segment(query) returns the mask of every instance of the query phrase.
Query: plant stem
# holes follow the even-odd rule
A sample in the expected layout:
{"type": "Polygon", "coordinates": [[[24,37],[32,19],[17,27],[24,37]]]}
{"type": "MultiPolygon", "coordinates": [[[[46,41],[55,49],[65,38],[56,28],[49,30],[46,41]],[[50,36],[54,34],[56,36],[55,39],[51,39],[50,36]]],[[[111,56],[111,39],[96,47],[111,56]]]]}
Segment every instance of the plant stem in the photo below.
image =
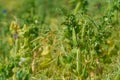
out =
{"type": "Polygon", "coordinates": [[[78,47],[76,52],[77,52],[76,58],[76,62],[77,66],[76,68],[78,75],[79,73],[79,50],[78,47]]]}
{"type": "Polygon", "coordinates": [[[18,39],[16,39],[15,42],[15,48],[14,46],[15,50],[15,56],[17,54],[18,48],[18,39]]]}
{"type": "Polygon", "coordinates": [[[84,40],[84,36],[85,28],[85,24],[82,28],[81,38],[81,42],[85,41],[84,40]]]}

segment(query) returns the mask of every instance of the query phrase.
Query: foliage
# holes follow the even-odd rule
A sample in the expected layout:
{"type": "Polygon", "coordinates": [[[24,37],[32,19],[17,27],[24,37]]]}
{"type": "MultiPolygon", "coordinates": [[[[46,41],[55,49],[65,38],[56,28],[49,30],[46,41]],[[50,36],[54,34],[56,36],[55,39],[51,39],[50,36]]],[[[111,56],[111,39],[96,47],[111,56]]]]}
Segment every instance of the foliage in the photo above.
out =
{"type": "Polygon", "coordinates": [[[119,80],[120,78],[120,49],[119,45],[120,43],[119,38],[120,40],[120,32],[119,34],[120,26],[120,5],[118,0],[110,0],[101,2],[93,0],[93,3],[89,0],[60,0],[62,1],[54,0],[53,1],[47,0],[27,0],[25,1],[21,1],[21,3],[15,2],[13,0],[14,7],[4,9],[6,1],[2,1],[0,8],[1,13],[0,14],[1,15],[0,22],[1,20],[0,27],[0,56],[1,54],[0,63],[0,80],[58,80],[98,80],[102,80],[100,79],[107,80],[119,80]]]}

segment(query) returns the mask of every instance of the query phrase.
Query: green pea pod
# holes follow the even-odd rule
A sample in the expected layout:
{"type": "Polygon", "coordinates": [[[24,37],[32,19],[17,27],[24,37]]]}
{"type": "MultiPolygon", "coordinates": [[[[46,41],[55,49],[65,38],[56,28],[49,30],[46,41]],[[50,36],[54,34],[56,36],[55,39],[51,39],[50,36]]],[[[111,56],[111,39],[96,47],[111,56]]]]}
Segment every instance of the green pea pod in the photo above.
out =
{"type": "Polygon", "coordinates": [[[72,35],[73,45],[76,46],[77,46],[77,42],[75,29],[74,27],[72,30],[72,35]]]}

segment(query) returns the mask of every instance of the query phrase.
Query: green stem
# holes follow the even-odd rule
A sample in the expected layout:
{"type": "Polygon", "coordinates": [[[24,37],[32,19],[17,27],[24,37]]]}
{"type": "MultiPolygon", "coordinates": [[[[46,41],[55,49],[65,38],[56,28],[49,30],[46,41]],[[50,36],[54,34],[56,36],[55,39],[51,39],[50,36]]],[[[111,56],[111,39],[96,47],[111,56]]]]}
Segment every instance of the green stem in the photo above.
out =
{"type": "Polygon", "coordinates": [[[16,39],[15,42],[15,48],[14,46],[15,52],[15,56],[17,54],[18,48],[18,39],[16,39]]]}
{"type": "Polygon", "coordinates": [[[79,64],[79,49],[77,48],[76,54],[77,52],[76,59],[76,65],[77,65],[76,69],[78,74],[79,74],[79,67],[80,69],[79,64]]]}
{"type": "Polygon", "coordinates": [[[82,28],[81,39],[82,43],[84,40],[84,36],[85,28],[85,24],[82,28]]]}

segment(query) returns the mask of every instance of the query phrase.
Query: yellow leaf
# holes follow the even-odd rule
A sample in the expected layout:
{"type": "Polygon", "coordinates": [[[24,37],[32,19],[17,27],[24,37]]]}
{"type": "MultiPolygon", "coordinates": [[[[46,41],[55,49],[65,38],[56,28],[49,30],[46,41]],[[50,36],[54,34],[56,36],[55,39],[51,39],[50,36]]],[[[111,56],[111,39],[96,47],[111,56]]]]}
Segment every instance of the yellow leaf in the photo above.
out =
{"type": "Polygon", "coordinates": [[[41,55],[44,56],[50,53],[50,46],[49,45],[44,47],[42,52],[41,55]]]}
{"type": "Polygon", "coordinates": [[[9,37],[8,38],[8,42],[10,45],[11,47],[13,44],[13,38],[9,37]]]}

